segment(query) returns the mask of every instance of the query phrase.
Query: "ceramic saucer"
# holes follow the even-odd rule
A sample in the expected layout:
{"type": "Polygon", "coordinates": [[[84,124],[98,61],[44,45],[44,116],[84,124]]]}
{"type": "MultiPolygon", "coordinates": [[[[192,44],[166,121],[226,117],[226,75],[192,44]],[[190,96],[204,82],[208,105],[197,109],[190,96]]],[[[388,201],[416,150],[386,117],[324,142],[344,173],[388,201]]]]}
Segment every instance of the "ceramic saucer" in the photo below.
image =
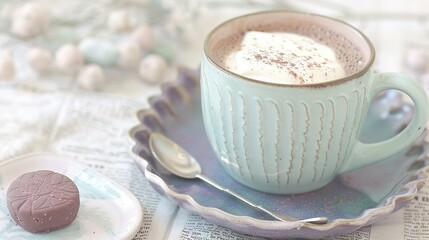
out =
{"type": "Polygon", "coordinates": [[[66,240],[70,239],[77,240],[106,239],[124,240],[133,238],[137,233],[140,228],[142,217],[142,211],[140,203],[134,195],[124,188],[92,169],[78,162],[53,153],[39,153],[24,156],[13,159],[0,164],[0,239],[36,239],[41,240],[56,239],[66,240]],[[80,208],[76,218],[68,227],[47,233],[35,234],[26,231],[17,225],[10,217],[6,202],[6,193],[11,182],[24,173],[38,170],[49,170],[64,174],[70,178],[77,185],[80,195],[80,208]]]}
{"type": "MultiPolygon", "coordinates": [[[[182,70],[176,82],[163,86],[162,94],[149,99],[151,107],[137,112],[141,124],[131,129],[129,135],[134,144],[132,152],[138,166],[154,188],[160,193],[186,209],[202,216],[210,221],[243,233],[267,237],[295,237],[318,238],[351,232],[363,226],[377,222],[409,203],[428,177],[429,169],[425,160],[426,144],[423,135],[411,146],[398,154],[379,163],[355,170],[339,176],[327,186],[319,190],[304,194],[294,195],[272,195],[250,189],[238,183],[226,174],[217,160],[207,140],[201,114],[198,75],[193,71],[182,70]],[[148,137],[152,131],[160,131],[184,147],[203,165],[203,173],[225,187],[230,189],[275,212],[300,219],[323,216],[328,217],[329,223],[321,225],[276,221],[268,215],[244,204],[238,200],[198,180],[185,180],[171,174],[155,163],[148,147],[148,137]]],[[[396,134],[406,126],[413,113],[413,108],[402,101],[399,93],[390,90],[376,99],[372,104],[360,138],[366,142],[373,142],[388,138],[396,134]]]]}

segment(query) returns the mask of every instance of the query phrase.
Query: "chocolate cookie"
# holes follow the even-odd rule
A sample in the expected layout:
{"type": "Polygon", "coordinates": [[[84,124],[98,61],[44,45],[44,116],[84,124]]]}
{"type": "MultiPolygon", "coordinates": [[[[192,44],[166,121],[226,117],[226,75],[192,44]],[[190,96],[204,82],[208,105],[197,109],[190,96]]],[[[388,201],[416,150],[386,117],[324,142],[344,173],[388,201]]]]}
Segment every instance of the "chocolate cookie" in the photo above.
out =
{"type": "Polygon", "coordinates": [[[70,224],[76,217],[80,204],[78,187],[67,177],[58,173],[46,170],[40,170],[23,174],[13,181],[7,192],[7,205],[11,216],[19,226],[28,231],[33,233],[40,232],[47,232],[62,228],[70,224]]]}

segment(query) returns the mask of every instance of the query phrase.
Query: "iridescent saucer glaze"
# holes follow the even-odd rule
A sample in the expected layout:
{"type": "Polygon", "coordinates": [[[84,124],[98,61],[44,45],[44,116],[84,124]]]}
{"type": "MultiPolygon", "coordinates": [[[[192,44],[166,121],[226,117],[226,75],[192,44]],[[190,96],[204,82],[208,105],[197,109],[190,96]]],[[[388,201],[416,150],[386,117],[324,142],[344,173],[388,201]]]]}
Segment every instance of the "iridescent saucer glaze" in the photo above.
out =
{"type": "MultiPolygon", "coordinates": [[[[294,195],[276,195],[259,192],[246,187],[233,180],[222,168],[209,144],[205,131],[201,113],[198,73],[187,69],[181,69],[177,80],[162,87],[162,93],[149,99],[151,108],[140,110],[137,114],[140,123],[128,132],[133,145],[132,154],[137,165],[156,191],[180,206],[215,223],[243,233],[259,236],[281,238],[319,238],[352,232],[362,227],[380,221],[413,200],[418,190],[422,188],[429,173],[429,162],[425,160],[427,144],[424,140],[425,133],[408,148],[396,155],[381,162],[340,175],[326,187],[309,193],[294,195]],[[201,163],[204,174],[223,186],[236,192],[274,212],[299,219],[324,216],[329,218],[329,223],[320,225],[294,222],[281,222],[260,211],[247,205],[199,180],[187,180],[174,176],[157,164],[149,150],[148,141],[150,133],[155,131],[161,132],[175,141],[189,152],[201,163]]],[[[374,142],[389,138],[403,129],[413,116],[413,107],[403,101],[401,95],[395,91],[387,91],[377,97],[371,106],[361,135],[362,142],[374,142]]]]}

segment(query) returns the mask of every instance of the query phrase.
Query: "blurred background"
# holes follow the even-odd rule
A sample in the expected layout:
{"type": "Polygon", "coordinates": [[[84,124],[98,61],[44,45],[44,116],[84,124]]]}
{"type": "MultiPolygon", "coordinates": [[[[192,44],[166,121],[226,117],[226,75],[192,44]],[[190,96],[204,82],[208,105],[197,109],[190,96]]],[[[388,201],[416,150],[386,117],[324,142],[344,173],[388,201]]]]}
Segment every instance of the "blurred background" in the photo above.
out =
{"type": "Polygon", "coordinates": [[[379,0],[347,1],[331,0],[304,0],[300,1],[276,0],[204,0],[125,0],[121,1],[107,0],[88,1],[80,0],[63,0],[57,1],[47,0],[31,1],[15,0],[0,2],[0,84],[22,84],[38,87],[65,89],[73,87],[91,91],[99,91],[122,95],[138,100],[144,100],[141,96],[141,90],[152,91],[161,83],[173,79],[178,67],[184,66],[197,69],[202,52],[202,43],[207,32],[221,22],[229,18],[246,13],[270,9],[284,9],[317,13],[341,19],[348,22],[363,31],[374,43],[377,53],[375,68],[380,71],[399,72],[407,72],[417,77],[423,82],[429,82],[429,41],[429,11],[424,0],[379,0]]]}

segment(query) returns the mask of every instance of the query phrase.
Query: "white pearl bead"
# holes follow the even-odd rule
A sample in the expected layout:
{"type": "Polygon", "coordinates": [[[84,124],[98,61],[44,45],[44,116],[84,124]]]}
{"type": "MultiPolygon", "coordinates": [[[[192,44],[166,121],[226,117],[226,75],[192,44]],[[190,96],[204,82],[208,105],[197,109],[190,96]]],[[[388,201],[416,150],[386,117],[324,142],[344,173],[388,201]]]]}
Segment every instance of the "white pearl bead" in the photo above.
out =
{"type": "Polygon", "coordinates": [[[413,48],[415,49],[410,49],[406,54],[406,58],[405,58],[407,66],[411,68],[413,70],[422,71],[426,69],[427,69],[427,65],[429,64],[429,57],[427,52],[423,49],[417,48],[413,48]]]}
{"type": "Polygon", "coordinates": [[[6,80],[10,79],[14,77],[15,71],[14,62],[12,57],[9,51],[1,51],[0,54],[0,80],[6,80]]]}
{"type": "Polygon", "coordinates": [[[40,48],[33,48],[35,49],[31,49],[27,56],[27,62],[31,68],[37,72],[41,73],[46,72],[49,68],[49,67],[52,62],[53,58],[52,53],[48,50],[40,48]]]}
{"type": "Polygon", "coordinates": [[[46,29],[48,24],[48,20],[46,10],[43,6],[37,3],[31,2],[26,4],[21,8],[17,10],[13,16],[11,28],[12,33],[19,37],[26,38],[34,37],[40,34],[46,29]]]}
{"type": "Polygon", "coordinates": [[[139,74],[143,80],[152,83],[156,83],[164,80],[164,76],[167,69],[167,64],[165,60],[165,59],[158,55],[154,54],[151,54],[142,59],[140,63],[139,68],[139,74]]]}
{"type": "Polygon", "coordinates": [[[37,25],[33,22],[30,22],[24,19],[19,19],[21,18],[13,20],[13,21],[11,29],[11,32],[18,37],[24,38],[28,38],[33,37],[39,34],[40,30],[37,25]]]}
{"type": "Polygon", "coordinates": [[[131,23],[129,14],[125,11],[117,10],[119,11],[114,11],[109,14],[108,21],[108,26],[110,30],[117,32],[124,31],[128,30],[131,26],[131,23]]]}
{"type": "Polygon", "coordinates": [[[136,42],[132,41],[127,41],[122,43],[121,43],[119,47],[118,46],[119,55],[119,59],[118,64],[123,67],[137,66],[138,63],[142,56],[142,52],[141,48],[136,42]]]}
{"type": "Polygon", "coordinates": [[[105,82],[105,76],[103,71],[101,67],[97,65],[88,65],[86,66],[80,70],[77,81],[79,87],[83,89],[90,90],[96,90],[100,89],[105,82]]]}
{"type": "Polygon", "coordinates": [[[154,33],[151,27],[145,24],[143,24],[136,28],[132,34],[132,39],[138,43],[143,49],[149,49],[147,50],[153,49],[154,45],[155,37],[154,33]]]}
{"type": "Polygon", "coordinates": [[[55,55],[55,62],[57,67],[62,71],[69,72],[73,72],[79,69],[83,63],[83,57],[81,53],[77,47],[75,45],[71,44],[68,44],[61,46],[57,51],[55,55]]]}

